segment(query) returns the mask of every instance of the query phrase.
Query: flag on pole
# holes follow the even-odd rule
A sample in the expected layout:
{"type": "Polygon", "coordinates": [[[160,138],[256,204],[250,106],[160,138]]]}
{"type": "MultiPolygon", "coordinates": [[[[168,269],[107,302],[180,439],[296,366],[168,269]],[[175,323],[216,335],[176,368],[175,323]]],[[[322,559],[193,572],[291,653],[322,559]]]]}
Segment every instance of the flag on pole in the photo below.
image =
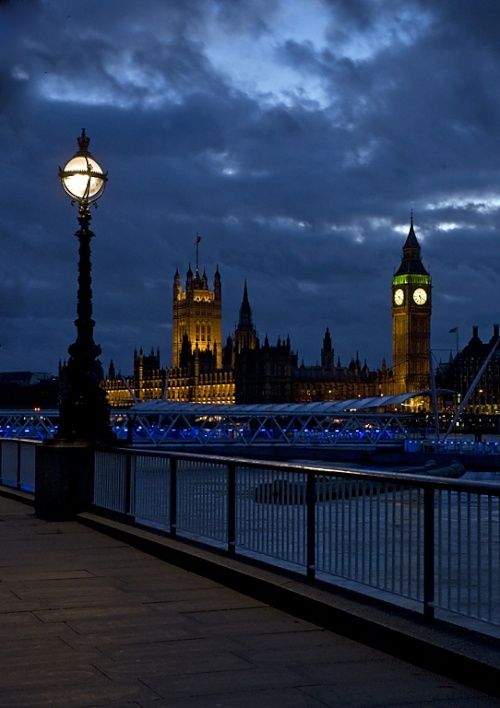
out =
{"type": "Polygon", "coordinates": [[[196,235],[195,245],[196,251],[196,274],[198,274],[199,268],[199,244],[201,240],[201,236],[198,232],[196,235]]]}
{"type": "Polygon", "coordinates": [[[455,327],[451,329],[449,331],[450,334],[458,332],[458,327],[455,327]]]}

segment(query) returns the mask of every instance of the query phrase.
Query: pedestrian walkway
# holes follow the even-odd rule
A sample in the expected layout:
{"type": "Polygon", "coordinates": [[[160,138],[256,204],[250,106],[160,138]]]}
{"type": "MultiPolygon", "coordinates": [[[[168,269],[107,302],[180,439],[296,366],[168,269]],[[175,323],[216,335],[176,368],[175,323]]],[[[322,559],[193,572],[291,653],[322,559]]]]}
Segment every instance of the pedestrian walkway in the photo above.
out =
{"type": "Polygon", "coordinates": [[[0,496],[0,704],[2,708],[29,706],[60,706],[66,708],[87,706],[201,708],[311,708],[363,706],[448,706],[452,708],[500,705],[498,700],[296,618],[210,580],[178,568],[76,522],[46,522],[35,518],[31,507],[0,496]]]}

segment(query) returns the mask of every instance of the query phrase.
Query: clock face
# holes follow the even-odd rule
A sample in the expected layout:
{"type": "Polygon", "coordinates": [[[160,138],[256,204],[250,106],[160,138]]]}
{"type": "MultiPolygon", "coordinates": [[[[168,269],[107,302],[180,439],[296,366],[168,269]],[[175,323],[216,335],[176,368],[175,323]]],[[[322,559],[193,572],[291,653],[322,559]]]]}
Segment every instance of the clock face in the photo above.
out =
{"type": "Polygon", "coordinates": [[[404,300],[404,291],[400,288],[394,291],[394,303],[397,305],[402,305],[404,300]]]}
{"type": "Polygon", "coordinates": [[[413,293],[413,298],[414,302],[418,305],[424,305],[427,300],[427,295],[426,291],[422,288],[417,288],[413,293]]]}

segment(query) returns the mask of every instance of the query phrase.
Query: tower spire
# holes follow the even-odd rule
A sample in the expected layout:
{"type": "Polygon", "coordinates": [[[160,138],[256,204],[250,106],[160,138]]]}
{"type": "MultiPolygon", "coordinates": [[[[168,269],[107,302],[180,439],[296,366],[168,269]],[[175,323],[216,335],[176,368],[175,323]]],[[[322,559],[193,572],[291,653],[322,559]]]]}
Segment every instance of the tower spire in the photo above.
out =
{"type": "Polygon", "coordinates": [[[247,282],[245,278],[242,302],[240,307],[238,324],[235,331],[235,342],[236,352],[238,353],[244,348],[255,349],[257,345],[257,337],[255,328],[252,319],[252,312],[248,296],[247,282]]]}
{"type": "Polygon", "coordinates": [[[395,275],[412,274],[418,274],[428,276],[428,274],[421,260],[421,249],[414,230],[413,215],[413,210],[411,210],[410,221],[410,226],[407,238],[403,246],[403,251],[402,260],[398,270],[396,271],[395,275]]]}
{"type": "Polygon", "coordinates": [[[246,278],[244,284],[244,289],[242,301],[240,308],[239,327],[252,327],[252,314],[248,296],[247,283],[246,278]]]}

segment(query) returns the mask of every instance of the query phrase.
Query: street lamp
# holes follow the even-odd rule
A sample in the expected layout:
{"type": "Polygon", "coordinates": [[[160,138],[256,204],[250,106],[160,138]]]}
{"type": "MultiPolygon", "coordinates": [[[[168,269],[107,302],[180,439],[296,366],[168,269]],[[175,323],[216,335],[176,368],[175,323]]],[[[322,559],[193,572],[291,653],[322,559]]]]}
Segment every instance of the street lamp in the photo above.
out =
{"type": "Polygon", "coordinates": [[[90,206],[96,202],[102,194],[107,180],[107,174],[88,151],[89,141],[84,128],[78,140],[78,150],[58,173],[64,190],[78,207],[78,220],[80,227],[76,233],[79,243],[78,287],[77,298],[76,341],[68,347],[69,359],[63,373],[58,438],[66,441],[109,442],[114,440],[109,421],[109,408],[105,392],[100,384],[103,377],[102,366],[97,358],[101,352],[100,346],[95,343],[93,337],[94,322],[92,316],[91,261],[90,241],[94,235],[89,227],[91,219],[90,206]]]}

